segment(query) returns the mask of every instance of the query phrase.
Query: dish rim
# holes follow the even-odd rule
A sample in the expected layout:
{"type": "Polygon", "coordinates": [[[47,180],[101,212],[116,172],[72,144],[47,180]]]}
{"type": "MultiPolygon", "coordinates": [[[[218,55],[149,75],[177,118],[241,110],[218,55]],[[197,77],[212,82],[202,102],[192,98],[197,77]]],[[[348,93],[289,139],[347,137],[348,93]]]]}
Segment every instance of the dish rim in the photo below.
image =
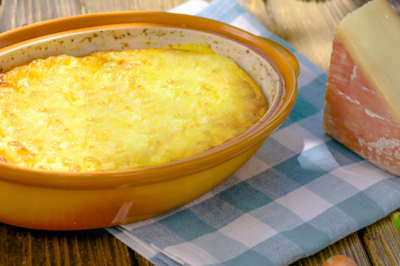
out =
{"type": "Polygon", "coordinates": [[[257,36],[225,23],[214,20],[194,16],[162,12],[132,11],[124,11],[122,12],[110,12],[82,15],[40,22],[19,28],[0,34],[0,53],[18,46],[26,41],[38,38],[47,38],[51,35],[62,35],[67,31],[81,32],[88,28],[122,24],[130,24],[134,27],[169,27],[194,30],[213,34],[231,40],[247,47],[269,62],[275,69],[281,77],[283,85],[276,96],[275,104],[270,107],[267,114],[252,127],[237,137],[217,147],[191,157],[160,165],[126,170],[79,172],[48,171],[24,167],[7,163],[0,162],[0,180],[37,186],[88,189],[94,189],[116,187],[131,185],[143,185],[170,180],[198,172],[231,159],[267,138],[286,118],[293,107],[297,92],[297,81],[295,73],[287,58],[272,46],[257,36]]]}

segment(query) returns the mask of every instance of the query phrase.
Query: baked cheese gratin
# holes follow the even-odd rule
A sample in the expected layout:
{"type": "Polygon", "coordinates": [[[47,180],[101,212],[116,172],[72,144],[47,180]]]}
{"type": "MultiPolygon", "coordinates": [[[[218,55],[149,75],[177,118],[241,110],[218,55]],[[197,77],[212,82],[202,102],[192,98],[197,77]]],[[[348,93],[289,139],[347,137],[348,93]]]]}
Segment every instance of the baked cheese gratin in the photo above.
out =
{"type": "Polygon", "coordinates": [[[0,109],[2,118],[0,122],[0,161],[26,167],[59,171],[94,171],[123,170],[163,164],[195,155],[216,147],[241,134],[257,122],[267,112],[267,105],[259,85],[243,70],[230,59],[215,54],[209,46],[201,44],[188,44],[156,49],[118,51],[98,51],[79,57],[64,55],[52,56],[45,59],[36,59],[29,64],[17,67],[4,74],[0,74],[0,109]]]}

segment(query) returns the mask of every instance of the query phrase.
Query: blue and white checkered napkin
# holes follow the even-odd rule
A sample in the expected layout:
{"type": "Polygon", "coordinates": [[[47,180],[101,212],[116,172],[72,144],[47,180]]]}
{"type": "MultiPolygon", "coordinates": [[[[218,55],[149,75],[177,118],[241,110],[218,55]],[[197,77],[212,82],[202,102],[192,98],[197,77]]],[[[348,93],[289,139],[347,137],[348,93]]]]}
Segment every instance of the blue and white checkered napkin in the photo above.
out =
{"type": "Polygon", "coordinates": [[[275,36],[261,25],[234,0],[214,0],[210,5],[200,0],[192,0],[172,12],[189,13],[225,22],[279,42],[293,52],[300,62],[299,91],[295,106],[288,118],[280,128],[269,137],[259,152],[229,179],[218,187],[200,198],[173,212],[144,221],[107,229],[115,236],[155,265],[285,265],[312,254],[342,238],[382,218],[400,206],[400,178],[394,177],[382,171],[361,158],[334,140],[321,129],[327,74],[320,69],[282,40],[275,36]]]}

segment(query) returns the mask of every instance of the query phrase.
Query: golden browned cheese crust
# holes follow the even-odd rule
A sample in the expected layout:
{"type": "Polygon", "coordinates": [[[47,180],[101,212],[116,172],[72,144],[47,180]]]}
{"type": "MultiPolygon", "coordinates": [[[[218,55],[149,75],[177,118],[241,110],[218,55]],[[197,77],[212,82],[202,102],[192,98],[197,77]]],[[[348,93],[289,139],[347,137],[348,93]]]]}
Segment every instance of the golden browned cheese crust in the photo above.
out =
{"type": "Polygon", "coordinates": [[[257,122],[268,111],[264,97],[257,83],[230,59],[216,55],[209,48],[199,45],[185,45],[166,49],[131,50],[122,52],[108,51],[97,52],[81,57],[62,55],[37,60],[0,75],[0,160],[27,167],[60,171],[80,171],[123,170],[162,164],[189,157],[216,147],[241,134],[257,122]]]}

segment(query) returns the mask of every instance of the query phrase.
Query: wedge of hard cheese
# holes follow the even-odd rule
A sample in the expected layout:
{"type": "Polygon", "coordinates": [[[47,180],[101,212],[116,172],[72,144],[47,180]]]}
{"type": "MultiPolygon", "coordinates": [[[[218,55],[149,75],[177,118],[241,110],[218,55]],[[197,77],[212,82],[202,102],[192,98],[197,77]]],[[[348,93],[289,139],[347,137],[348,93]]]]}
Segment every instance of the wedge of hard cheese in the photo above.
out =
{"type": "Polygon", "coordinates": [[[385,0],[374,0],[346,16],[339,25],[335,35],[325,98],[325,105],[323,121],[323,129],[337,140],[362,157],[386,171],[395,175],[400,175],[400,18],[385,0]]]}

